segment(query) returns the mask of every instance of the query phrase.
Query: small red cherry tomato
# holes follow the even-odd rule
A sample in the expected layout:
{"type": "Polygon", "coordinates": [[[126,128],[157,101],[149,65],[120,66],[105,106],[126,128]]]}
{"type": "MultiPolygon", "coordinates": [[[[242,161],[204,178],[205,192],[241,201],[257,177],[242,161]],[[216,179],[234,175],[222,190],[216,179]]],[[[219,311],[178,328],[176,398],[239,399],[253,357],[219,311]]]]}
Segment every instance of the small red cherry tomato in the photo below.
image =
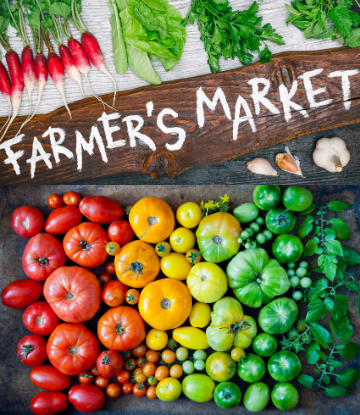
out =
{"type": "Polygon", "coordinates": [[[65,193],[63,197],[63,200],[66,205],[71,206],[79,206],[80,203],[82,198],[81,197],[78,193],[73,191],[68,191],[70,192],[65,193]]]}
{"type": "Polygon", "coordinates": [[[122,384],[128,382],[130,378],[130,372],[124,369],[123,369],[118,373],[117,378],[118,382],[122,384]]]}
{"type": "Polygon", "coordinates": [[[122,385],[122,390],[124,394],[131,394],[133,390],[133,386],[131,382],[127,382],[122,385]]]}
{"type": "Polygon", "coordinates": [[[114,263],[112,262],[110,262],[105,265],[105,270],[107,273],[112,275],[115,274],[116,271],[115,270],[114,263]]]}
{"type": "Polygon", "coordinates": [[[100,373],[96,365],[92,367],[90,371],[91,371],[91,373],[95,376],[99,376],[100,374],[100,373]]]}
{"type": "Polygon", "coordinates": [[[106,395],[111,398],[117,398],[121,395],[122,391],[122,388],[119,384],[115,383],[111,383],[106,389],[106,395]]]}
{"type": "Polygon", "coordinates": [[[121,220],[117,220],[110,224],[108,230],[108,235],[110,240],[113,241],[117,242],[122,246],[128,243],[132,240],[134,233],[130,225],[127,221],[121,220]]]}
{"type": "Polygon", "coordinates": [[[126,293],[125,298],[127,303],[131,305],[134,305],[138,303],[140,294],[139,293],[136,289],[129,289],[126,293]]]}
{"type": "Polygon", "coordinates": [[[146,389],[145,385],[137,383],[136,383],[133,389],[133,394],[137,397],[142,397],[146,395],[146,393],[147,389],[146,389]]]}
{"type": "Polygon", "coordinates": [[[82,384],[87,384],[92,383],[92,381],[94,377],[90,372],[86,372],[84,373],[79,375],[79,382],[82,384]]]}
{"type": "Polygon", "coordinates": [[[111,241],[112,242],[107,243],[106,246],[106,251],[108,254],[109,255],[113,256],[118,255],[120,251],[120,247],[119,243],[111,241]]]}
{"type": "Polygon", "coordinates": [[[17,350],[17,356],[21,362],[28,366],[38,366],[42,364],[47,359],[46,348],[46,340],[42,337],[38,335],[27,335],[18,343],[17,350]]]}
{"type": "Polygon", "coordinates": [[[103,273],[101,273],[97,278],[102,288],[109,282],[112,280],[112,276],[105,272],[103,273]]]}
{"type": "Polygon", "coordinates": [[[119,281],[111,281],[107,283],[103,289],[102,294],[102,298],[103,300],[107,305],[111,307],[115,307],[119,306],[124,303],[125,299],[125,295],[127,291],[127,287],[122,283],[119,281]]]}
{"type": "Polygon", "coordinates": [[[95,379],[95,384],[98,388],[102,389],[106,389],[106,388],[110,383],[110,379],[101,375],[95,379]]]}
{"type": "Polygon", "coordinates": [[[99,355],[97,359],[97,367],[101,375],[105,377],[109,377],[116,376],[121,370],[123,366],[123,359],[121,355],[114,350],[106,350],[99,355]]]}
{"type": "Polygon", "coordinates": [[[42,214],[38,208],[32,206],[26,205],[16,208],[13,213],[11,221],[11,225],[14,231],[19,235],[26,238],[29,238],[41,232],[43,228],[44,223],[44,219],[42,214]]]}
{"type": "Polygon", "coordinates": [[[30,405],[32,412],[36,415],[54,415],[66,411],[69,407],[69,403],[67,395],[63,393],[59,392],[41,392],[36,395],[32,398],[30,405]]]}
{"type": "Polygon", "coordinates": [[[68,397],[72,405],[79,411],[87,413],[93,413],[99,411],[103,406],[105,402],[105,396],[103,392],[97,387],[91,384],[83,384],[74,386],[70,389],[68,397]]]}
{"type": "Polygon", "coordinates": [[[56,194],[51,194],[48,198],[47,202],[49,207],[53,209],[55,209],[63,205],[63,200],[61,196],[62,195],[56,194]]]}
{"type": "Polygon", "coordinates": [[[61,322],[51,307],[46,301],[39,301],[27,307],[23,314],[23,322],[26,328],[31,332],[38,335],[50,335],[58,324],[61,322]]]}

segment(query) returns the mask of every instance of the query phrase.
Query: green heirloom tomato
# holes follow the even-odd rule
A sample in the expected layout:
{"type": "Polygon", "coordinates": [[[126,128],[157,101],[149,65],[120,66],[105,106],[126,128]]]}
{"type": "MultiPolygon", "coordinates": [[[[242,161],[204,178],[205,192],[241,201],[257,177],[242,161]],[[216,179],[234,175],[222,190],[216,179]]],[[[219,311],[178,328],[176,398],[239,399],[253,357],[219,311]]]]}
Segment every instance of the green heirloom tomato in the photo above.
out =
{"type": "Polygon", "coordinates": [[[226,351],[233,347],[239,347],[244,349],[250,346],[253,338],[256,336],[257,330],[257,326],[255,321],[252,317],[244,315],[241,304],[235,298],[229,297],[224,297],[215,303],[211,315],[211,322],[206,331],[206,336],[210,347],[216,351],[226,351]]]}
{"type": "Polygon", "coordinates": [[[229,354],[224,352],[215,352],[208,357],[206,361],[206,371],[209,376],[214,380],[218,382],[224,382],[229,380],[235,375],[236,371],[236,364],[229,354]]]}
{"type": "Polygon", "coordinates": [[[259,412],[265,409],[270,399],[270,389],[265,383],[261,382],[257,382],[249,386],[244,395],[243,401],[244,405],[248,411],[253,412],[259,412]]]}
{"type": "Polygon", "coordinates": [[[197,360],[201,360],[205,361],[207,357],[207,353],[203,350],[196,350],[193,355],[194,359],[197,360]]]}
{"type": "Polygon", "coordinates": [[[282,297],[274,300],[262,308],[259,314],[258,321],[260,326],[264,332],[271,334],[282,334],[289,330],[295,322],[298,315],[298,307],[294,300],[286,297],[282,297]]]}
{"type": "Polygon", "coordinates": [[[301,364],[300,360],[297,355],[292,352],[286,350],[282,350],[273,355],[269,360],[267,365],[268,371],[271,377],[276,380],[281,382],[285,382],[290,381],[297,377],[301,370],[301,364]]]}
{"type": "Polygon", "coordinates": [[[275,385],[271,393],[271,398],[274,405],[280,410],[290,410],[294,409],[297,405],[299,400],[299,395],[297,389],[290,383],[286,382],[282,382],[275,385]]]}
{"type": "Polygon", "coordinates": [[[273,355],[276,351],[277,347],[277,342],[275,338],[271,335],[266,333],[261,333],[256,336],[253,340],[252,345],[254,352],[258,355],[262,357],[269,357],[273,355]]]}
{"type": "Polygon", "coordinates": [[[194,367],[197,371],[201,371],[205,369],[205,362],[202,360],[196,360],[194,363],[194,367]]]}
{"type": "Polygon", "coordinates": [[[257,185],[253,192],[253,197],[255,205],[260,209],[265,210],[275,209],[279,203],[281,199],[281,191],[279,186],[275,185],[257,185]]]}
{"type": "Polygon", "coordinates": [[[179,398],[181,394],[181,390],[182,390],[180,382],[177,379],[169,377],[162,380],[157,384],[156,389],[156,394],[159,399],[163,401],[173,401],[179,398]]]}
{"type": "Polygon", "coordinates": [[[236,219],[241,223],[246,223],[251,222],[258,217],[259,213],[259,209],[256,207],[254,203],[244,203],[234,209],[233,213],[236,219]]]}
{"type": "Polygon", "coordinates": [[[301,241],[297,236],[284,234],[278,236],[275,240],[272,246],[272,252],[275,258],[281,263],[285,264],[294,262],[298,260],[301,256],[303,252],[303,245],[301,241]]]}
{"type": "Polygon", "coordinates": [[[214,393],[214,399],[216,404],[220,407],[224,409],[231,409],[235,407],[240,404],[241,398],[241,392],[239,387],[235,383],[231,382],[223,382],[218,384],[215,388],[214,393]]]}
{"type": "Polygon", "coordinates": [[[226,270],[228,278],[228,282],[234,293],[241,303],[253,308],[261,307],[263,303],[266,303],[276,296],[282,295],[290,288],[290,284],[288,276],[284,268],[274,259],[270,259],[265,250],[261,248],[252,248],[238,253],[229,263],[226,270]]]}
{"type": "Polygon", "coordinates": [[[186,397],[196,402],[205,402],[210,401],[213,397],[213,393],[215,386],[215,382],[211,378],[206,375],[202,374],[192,374],[185,377],[182,383],[182,390],[186,397]]]}
{"type": "Polygon", "coordinates": [[[260,357],[256,355],[251,353],[247,353],[246,356],[239,361],[237,371],[239,377],[246,382],[253,383],[257,382],[261,380],[265,374],[266,370],[266,366],[264,360],[260,357]]]}
{"type": "Polygon", "coordinates": [[[272,232],[276,234],[284,234],[289,232],[295,227],[296,219],[294,213],[289,210],[282,208],[276,208],[278,209],[271,210],[267,213],[266,218],[266,227],[272,232]]]}
{"type": "Polygon", "coordinates": [[[240,245],[239,239],[241,231],[241,226],[234,216],[225,212],[218,212],[203,218],[200,223],[196,232],[197,242],[198,246],[203,258],[208,262],[217,263],[230,259],[233,256],[239,251],[240,245]]]}
{"type": "Polygon", "coordinates": [[[308,190],[302,187],[298,186],[291,186],[284,191],[282,199],[284,206],[288,209],[298,212],[304,211],[310,207],[313,201],[313,197],[312,193],[308,190]]]}

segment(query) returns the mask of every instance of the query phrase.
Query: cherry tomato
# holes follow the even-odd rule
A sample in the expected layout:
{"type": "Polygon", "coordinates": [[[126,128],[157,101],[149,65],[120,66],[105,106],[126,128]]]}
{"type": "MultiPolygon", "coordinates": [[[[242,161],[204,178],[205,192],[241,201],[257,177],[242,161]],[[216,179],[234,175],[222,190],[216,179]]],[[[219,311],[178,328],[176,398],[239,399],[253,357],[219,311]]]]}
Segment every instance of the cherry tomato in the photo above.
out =
{"type": "Polygon", "coordinates": [[[73,191],[69,191],[64,194],[63,199],[64,203],[69,206],[79,206],[80,203],[82,198],[81,197],[78,193],[73,191]]]}
{"type": "Polygon", "coordinates": [[[95,376],[99,376],[100,374],[100,373],[96,365],[92,367],[90,371],[91,371],[91,373],[95,376]]]}
{"type": "Polygon", "coordinates": [[[42,335],[50,335],[58,324],[61,322],[58,317],[50,306],[46,301],[39,301],[27,307],[23,314],[23,322],[26,328],[30,331],[35,334],[42,335]]]}
{"type": "Polygon", "coordinates": [[[134,305],[138,303],[140,294],[139,293],[136,289],[129,289],[126,293],[125,298],[127,303],[131,305],[134,305]]]}
{"type": "Polygon", "coordinates": [[[164,362],[170,364],[174,362],[176,358],[176,356],[174,352],[170,350],[164,350],[161,357],[164,362]]]}
{"type": "Polygon", "coordinates": [[[134,376],[138,374],[138,373],[142,373],[143,371],[143,369],[139,367],[138,367],[134,369],[133,374],[134,376]]]}
{"type": "Polygon", "coordinates": [[[133,370],[134,368],[135,370],[136,364],[136,360],[134,358],[130,358],[126,360],[125,360],[124,364],[124,368],[129,371],[133,370]]]}
{"type": "Polygon", "coordinates": [[[136,362],[137,363],[137,367],[143,368],[143,367],[147,362],[145,358],[143,357],[139,357],[136,362]]]}
{"type": "Polygon", "coordinates": [[[152,400],[157,398],[156,391],[156,386],[151,386],[147,389],[146,394],[147,398],[148,398],[152,400]]]}
{"type": "Polygon", "coordinates": [[[48,197],[47,201],[48,205],[50,208],[55,209],[63,205],[63,200],[61,196],[62,195],[56,194],[52,194],[48,197]]]}
{"type": "Polygon", "coordinates": [[[144,374],[142,370],[141,371],[137,371],[136,374],[134,371],[134,378],[136,382],[141,384],[145,382],[147,380],[147,376],[144,374]]]}
{"type": "Polygon", "coordinates": [[[36,415],[54,415],[64,411],[69,408],[69,403],[67,395],[63,393],[59,392],[40,392],[32,398],[30,405],[31,411],[36,415]]]}
{"type": "Polygon", "coordinates": [[[177,209],[176,214],[176,219],[183,227],[188,228],[193,228],[197,226],[200,222],[202,218],[202,214],[201,209],[199,205],[193,202],[188,202],[183,204],[177,209]]]}
{"type": "Polygon", "coordinates": [[[146,390],[147,392],[145,385],[141,384],[142,383],[138,383],[134,386],[133,390],[133,394],[137,397],[142,397],[146,395],[146,390]]]}
{"type": "Polygon", "coordinates": [[[105,268],[105,269],[107,273],[112,275],[116,273],[115,269],[114,264],[113,262],[108,262],[110,263],[106,263],[105,268]]]}
{"type": "Polygon", "coordinates": [[[105,396],[103,392],[97,387],[93,385],[89,384],[83,384],[74,386],[70,389],[68,397],[73,406],[79,411],[89,413],[97,412],[102,408],[105,402],[105,396]]]}
{"type": "Polygon", "coordinates": [[[79,377],[79,382],[82,384],[87,384],[91,383],[94,377],[90,372],[85,372],[87,373],[80,374],[79,377]]]}
{"type": "Polygon", "coordinates": [[[110,397],[111,398],[117,398],[121,395],[122,391],[122,387],[118,384],[116,383],[112,383],[108,385],[106,389],[106,395],[110,397]]]}
{"type": "Polygon", "coordinates": [[[124,360],[126,360],[130,358],[131,356],[131,350],[126,350],[128,351],[123,351],[119,353],[122,355],[122,356],[124,360]]]}
{"type": "Polygon", "coordinates": [[[168,367],[163,365],[158,367],[155,372],[155,376],[158,381],[160,381],[168,377],[170,373],[168,367]]]}
{"type": "Polygon", "coordinates": [[[191,249],[186,252],[186,260],[193,265],[198,263],[201,261],[202,257],[200,251],[196,249],[191,249]]]}
{"type": "Polygon", "coordinates": [[[154,363],[152,362],[148,362],[144,365],[143,370],[143,372],[146,377],[150,377],[154,375],[156,370],[156,367],[154,363]]]}
{"type": "Polygon", "coordinates": [[[122,392],[125,394],[131,394],[133,390],[133,386],[132,383],[128,382],[127,382],[122,385],[122,392]]]}
{"type": "Polygon", "coordinates": [[[14,231],[19,235],[26,238],[30,238],[43,230],[44,220],[42,213],[35,207],[26,205],[16,208],[13,213],[11,221],[11,225],[14,231]]]}
{"type": "Polygon", "coordinates": [[[148,362],[152,362],[154,363],[158,362],[159,358],[159,354],[156,351],[152,350],[148,350],[146,353],[145,357],[148,362]]]}
{"type": "Polygon", "coordinates": [[[101,375],[95,379],[95,384],[98,388],[103,389],[107,388],[107,387],[110,383],[110,379],[101,375]]]}
{"type": "Polygon", "coordinates": [[[235,347],[231,352],[231,358],[236,362],[238,362],[241,358],[245,357],[245,352],[242,348],[238,347],[235,347]]]}
{"type": "Polygon", "coordinates": [[[155,246],[155,250],[159,257],[163,258],[170,254],[171,250],[171,245],[167,242],[160,242],[155,246]]]}
{"type": "Polygon", "coordinates": [[[119,254],[120,250],[120,244],[116,242],[112,241],[106,244],[106,251],[108,254],[109,255],[114,256],[119,254]]]}
{"type": "Polygon", "coordinates": [[[111,307],[115,307],[119,306],[124,303],[125,299],[125,295],[127,291],[127,288],[122,282],[118,281],[109,281],[105,286],[102,291],[102,299],[107,305],[111,307]]]}
{"type": "Polygon", "coordinates": [[[181,377],[183,373],[183,369],[181,365],[176,364],[172,366],[170,370],[170,376],[173,378],[179,378],[181,377]]]}
{"type": "Polygon", "coordinates": [[[122,384],[128,382],[130,378],[130,372],[124,369],[122,369],[117,376],[117,378],[118,382],[122,384]]]}
{"type": "Polygon", "coordinates": [[[119,353],[114,350],[106,350],[99,355],[97,359],[97,366],[101,375],[105,377],[110,377],[115,376],[119,373],[122,368],[123,364],[123,358],[119,353]]]}
{"type": "Polygon", "coordinates": [[[132,240],[134,234],[132,229],[129,223],[123,220],[117,220],[110,224],[108,228],[108,235],[110,240],[118,243],[122,246],[128,243],[132,240]]]}
{"type": "Polygon", "coordinates": [[[145,356],[147,349],[146,345],[143,343],[140,344],[140,345],[133,349],[132,350],[132,355],[136,357],[141,357],[145,356]]]}
{"type": "Polygon", "coordinates": [[[35,281],[31,279],[22,279],[20,280],[14,281],[7,285],[1,293],[1,301],[5,306],[10,307],[16,309],[20,309],[26,307],[30,305],[36,301],[42,296],[43,292],[43,282],[35,281]]]}
{"type": "Polygon", "coordinates": [[[57,369],[51,365],[40,365],[32,369],[30,375],[30,379],[33,384],[42,389],[49,391],[61,391],[65,389],[70,386],[70,376],[64,374],[57,369]]]}
{"type": "Polygon", "coordinates": [[[18,343],[17,350],[17,356],[21,362],[28,366],[37,366],[42,364],[47,359],[46,348],[46,340],[42,337],[38,335],[27,335],[18,343]]]}
{"type": "Polygon", "coordinates": [[[109,282],[112,281],[112,276],[105,272],[102,272],[97,278],[102,288],[109,282]]]}
{"type": "Polygon", "coordinates": [[[148,376],[147,383],[152,386],[156,386],[158,384],[158,380],[154,377],[156,376],[150,376],[149,378],[148,376]]]}

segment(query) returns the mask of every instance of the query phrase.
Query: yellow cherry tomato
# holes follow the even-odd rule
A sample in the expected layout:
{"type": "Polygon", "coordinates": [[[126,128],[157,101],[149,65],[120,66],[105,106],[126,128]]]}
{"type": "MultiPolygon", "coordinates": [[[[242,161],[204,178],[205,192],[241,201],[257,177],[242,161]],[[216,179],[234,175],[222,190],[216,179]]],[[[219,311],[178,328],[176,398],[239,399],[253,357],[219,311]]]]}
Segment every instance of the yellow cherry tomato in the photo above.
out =
{"type": "Polygon", "coordinates": [[[195,234],[190,230],[186,228],[182,227],[175,230],[170,236],[170,243],[173,250],[174,251],[180,253],[185,253],[190,249],[192,249],[195,245],[196,240],[195,238],[195,234]]]}
{"type": "Polygon", "coordinates": [[[167,344],[168,340],[168,336],[166,332],[166,331],[159,330],[155,329],[151,329],[148,333],[146,337],[146,344],[149,349],[154,350],[160,350],[165,348],[167,344]]]}
{"type": "Polygon", "coordinates": [[[200,262],[202,258],[200,251],[199,251],[196,249],[191,249],[186,252],[186,258],[189,263],[191,263],[192,266],[200,262]]]}
{"type": "Polygon", "coordinates": [[[176,219],[183,227],[191,229],[197,226],[200,222],[202,218],[202,213],[199,205],[193,202],[187,202],[179,207],[176,212],[176,219]]]}
{"type": "Polygon", "coordinates": [[[167,242],[160,242],[162,243],[158,243],[155,247],[155,250],[159,257],[163,258],[170,254],[171,250],[171,247],[169,243],[167,242]]]}
{"type": "Polygon", "coordinates": [[[189,319],[191,326],[198,328],[203,328],[207,326],[210,322],[211,318],[211,307],[207,304],[199,302],[195,302],[197,303],[193,304],[189,319]]]}
{"type": "Polygon", "coordinates": [[[112,242],[107,243],[106,246],[106,251],[108,255],[114,256],[119,254],[121,248],[119,243],[111,241],[112,242]]]}
{"type": "Polygon", "coordinates": [[[191,264],[187,261],[185,255],[180,253],[172,252],[167,256],[161,259],[161,270],[168,278],[172,278],[178,280],[185,280],[191,268],[191,264]]]}
{"type": "Polygon", "coordinates": [[[180,345],[189,349],[201,350],[209,348],[209,344],[208,344],[205,332],[197,328],[189,326],[183,326],[173,330],[172,336],[180,345]]]}
{"type": "Polygon", "coordinates": [[[238,347],[236,347],[232,349],[231,353],[231,357],[234,361],[238,362],[241,358],[245,357],[245,352],[242,348],[238,347]]]}

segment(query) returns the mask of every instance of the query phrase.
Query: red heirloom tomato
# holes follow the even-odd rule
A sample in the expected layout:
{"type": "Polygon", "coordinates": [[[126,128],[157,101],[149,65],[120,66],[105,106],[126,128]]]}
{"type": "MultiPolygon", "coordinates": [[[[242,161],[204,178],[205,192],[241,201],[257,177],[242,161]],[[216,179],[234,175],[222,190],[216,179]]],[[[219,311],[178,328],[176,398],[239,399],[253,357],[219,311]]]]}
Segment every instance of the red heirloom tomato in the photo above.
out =
{"type": "Polygon", "coordinates": [[[5,306],[17,309],[23,308],[28,306],[39,299],[42,295],[43,291],[43,283],[29,279],[22,279],[9,283],[1,293],[1,301],[5,306]]]}
{"type": "Polygon", "coordinates": [[[60,322],[60,320],[51,307],[46,301],[40,301],[33,304],[26,308],[23,315],[23,322],[26,328],[30,331],[35,334],[42,335],[50,335],[55,328],[60,322]]]}
{"type": "Polygon", "coordinates": [[[96,267],[104,263],[108,256],[105,249],[106,245],[109,241],[106,233],[100,225],[92,222],[85,222],[73,228],[66,233],[63,242],[63,246],[66,254],[70,259],[78,264],[87,268],[91,268],[96,267]]]}
{"type": "Polygon", "coordinates": [[[43,281],[54,271],[58,268],[66,264],[66,257],[61,243],[52,235],[45,233],[40,233],[30,239],[25,248],[22,258],[22,263],[25,274],[34,280],[39,281],[43,281]]]}
{"type": "Polygon", "coordinates": [[[36,367],[31,370],[30,377],[31,382],[35,385],[42,389],[49,391],[61,391],[65,389],[71,385],[70,378],[69,376],[62,373],[57,369],[51,365],[42,365],[36,367]]]}
{"type": "Polygon", "coordinates": [[[80,203],[82,198],[81,197],[77,192],[71,191],[64,194],[63,199],[64,203],[69,206],[79,206],[80,203]]]}
{"type": "Polygon", "coordinates": [[[108,306],[112,307],[116,307],[121,305],[125,300],[125,296],[127,291],[127,287],[122,283],[119,281],[111,281],[107,283],[103,289],[102,294],[102,298],[103,300],[108,306]]]}
{"type": "Polygon", "coordinates": [[[98,337],[101,342],[106,348],[121,351],[125,351],[137,347],[145,338],[145,325],[143,320],[138,311],[128,306],[120,306],[109,310],[98,320],[98,337]]]}
{"type": "Polygon", "coordinates": [[[32,206],[27,205],[16,208],[12,215],[11,224],[14,231],[19,235],[23,237],[28,238],[34,236],[42,231],[44,223],[44,219],[42,214],[38,208],[32,206]]]}
{"type": "Polygon", "coordinates": [[[108,273],[104,272],[105,273],[101,273],[97,278],[102,288],[103,287],[109,282],[112,281],[112,278],[108,273]]]}
{"type": "Polygon", "coordinates": [[[58,317],[64,321],[72,323],[79,323],[87,321],[94,317],[100,306],[101,298],[101,288],[99,282],[94,274],[83,268],[75,266],[71,267],[62,267],[56,270],[46,281],[44,288],[44,294],[45,298],[52,308],[58,317]]]}
{"type": "Polygon", "coordinates": [[[73,406],[78,410],[85,413],[93,413],[99,411],[103,406],[105,402],[105,396],[103,392],[97,387],[93,385],[89,384],[83,384],[81,385],[77,385],[72,387],[69,392],[69,399],[73,406]]]}
{"type": "Polygon", "coordinates": [[[81,202],[79,206],[81,213],[85,216],[91,221],[101,224],[107,224],[121,218],[124,214],[123,210],[119,204],[115,201],[105,196],[93,196],[84,198],[81,202]]]}
{"type": "Polygon", "coordinates": [[[117,242],[122,246],[128,243],[132,240],[134,233],[129,223],[123,220],[117,220],[110,224],[108,230],[108,235],[111,241],[113,241],[117,242]]]}
{"type": "Polygon", "coordinates": [[[92,368],[99,353],[99,344],[97,339],[93,333],[83,324],[68,324],[64,323],[57,326],[49,338],[46,349],[47,355],[50,361],[57,369],[63,373],[71,376],[81,374],[92,368]]]}
{"type": "Polygon", "coordinates": [[[54,415],[63,412],[69,408],[69,403],[67,395],[63,393],[59,392],[41,392],[36,395],[32,398],[30,405],[32,412],[36,415],[54,415]]]}
{"type": "Polygon", "coordinates": [[[18,343],[17,350],[17,356],[21,362],[28,366],[37,366],[43,363],[47,359],[46,352],[46,348],[47,344],[45,339],[43,337],[36,335],[27,335],[18,343]]]}
{"type": "Polygon", "coordinates": [[[61,196],[62,195],[56,194],[51,194],[48,198],[47,202],[50,208],[54,209],[58,208],[63,205],[63,200],[61,196]]]}
{"type": "Polygon", "coordinates": [[[107,377],[112,377],[117,375],[121,370],[123,366],[123,359],[121,355],[114,350],[108,350],[103,352],[98,356],[96,364],[98,368],[101,375],[107,377]]]}
{"type": "Polygon", "coordinates": [[[46,232],[55,235],[60,235],[64,234],[74,227],[78,225],[81,221],[83,216],[78,208],[74,206],[63,206],[52,211],[48,217],[45,222],[45,228],[44,226],[46,232]]]}

